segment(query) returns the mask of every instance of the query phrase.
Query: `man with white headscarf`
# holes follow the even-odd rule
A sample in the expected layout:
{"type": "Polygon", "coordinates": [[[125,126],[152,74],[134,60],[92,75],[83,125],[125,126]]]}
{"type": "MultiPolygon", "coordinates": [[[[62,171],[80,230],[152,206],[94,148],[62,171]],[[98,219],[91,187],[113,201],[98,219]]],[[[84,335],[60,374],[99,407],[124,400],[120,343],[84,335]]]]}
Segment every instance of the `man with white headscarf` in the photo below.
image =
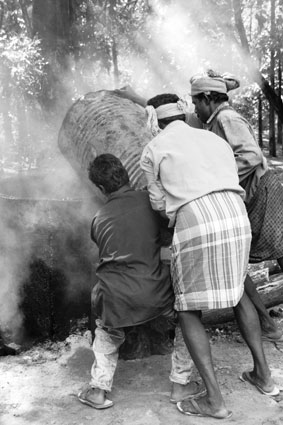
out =
{"type": "Polygon", "coordinates": [[[242,335],[252,354],[254,365],[253,371],[243,373],[243,377],[252,379],[258,383],[258,388],[267,395],[279,395],[279,390],[274,384],[262,347],[260,323],[255,309],[244,291],[244,280],[246,276],[251,237],[250,225],[243,199],[244,191],[239,184],[236,165],[232,149],[223,139],[210,132],[195,129],[185,124],[185,116],[180,100],[177,95],[165,94],[154,97],[147,102],[150,125],[156,135],[144,148],[141,158],[141,168],[145,171],[152,208],[170,219],[170,226],[174,226],[172,246],[171,273],[175,297],[175,307],[187,347],[207,389],[207,394],[199,399],[187,400],[177,403],[177,407],[182,413],[192,416],[206,416],[220,419],[229,418],[232,414],[226,407],[214,372],[209,341],[201,321],[201,310],[233,308],[242,335]]]}
{"type": "MultiPolygon", "coordinates": [[[[210,70],[205,74],[197,75],[191,78],[191,91],[192,101],[195,106],[195,112],[203,123],[206,129],[216,134],[226,140],[233,150],[237,166],[240,184],[244,188],[246,193],[245,202],[252,230],[251,250],[249,256],[250,263],[277,259],[283,272],[283,188],[276,174],[268,168],[267,162],[257,142],[252,128],[248,121],[236,111],[228,102],[228,92],[240,86],[240,82],[230,74],[220,75],[210,70]]],[[[251,279],[248,274],[245,283],[245,288],[256,308],[260,318],[263,335],[263,339],[274,342],[283,342],[282,332],[270,316],[261,299],[251,279]]]]}

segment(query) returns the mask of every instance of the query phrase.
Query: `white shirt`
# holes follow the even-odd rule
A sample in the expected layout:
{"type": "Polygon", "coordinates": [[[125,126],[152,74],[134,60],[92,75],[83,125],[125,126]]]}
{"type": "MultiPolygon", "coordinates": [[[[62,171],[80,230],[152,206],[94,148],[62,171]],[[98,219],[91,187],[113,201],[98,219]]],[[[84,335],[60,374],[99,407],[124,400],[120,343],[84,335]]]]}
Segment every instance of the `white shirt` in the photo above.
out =
{"type": "Polygon", "coordinates": [[[227,190],[238,192],[243,198],[245,193],[239,183],[237,168],[232,149],[225,140],[214,134],[205,130],[195,129],[184,122],[178,120],[171,123],[146,145],[142,154],[140,164],[146,175],[152,208],[156,210],[165,210],[170,222],[169,226],[173,226],[178,209],[187,203],[213,192],[227,190]]]}

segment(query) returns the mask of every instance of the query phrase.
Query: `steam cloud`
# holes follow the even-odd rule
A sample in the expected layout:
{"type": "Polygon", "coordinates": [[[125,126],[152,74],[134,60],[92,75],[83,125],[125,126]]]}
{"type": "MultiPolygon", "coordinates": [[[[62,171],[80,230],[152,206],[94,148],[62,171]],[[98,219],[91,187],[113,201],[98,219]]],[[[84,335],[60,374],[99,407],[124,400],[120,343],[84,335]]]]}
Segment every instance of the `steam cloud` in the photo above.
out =
{"type": "MultiPolygon", "coordinates": [[[[164,1],[152,0],[152,6],[156,14],[148,20],[146,33],[139,35],[136,41],[147,52],[146,57],[129,56],[126,51],[120,50],[121,86],[129,82],[141,95],[147,98],[163,92],[173,92],[183,95],[189,92],[189,80],[192,75],[210,67],[222,72],[228,71],[247,79],[246,71],[241,67],[242,61],[232,62],[231,49],[235,48],[223,39],[213,43],[204,38],[197,17],[202,15],[202,2],[195,0],[189,2],[185,0],[176,1],[173,5],[164,6],[164,1]]],[[[25,236],[24,250],[22,243],[23,234],[19,233],[19,227],[9,219],[16,211],[6,209],[5,199],[0,202],[1,214],[0,224],[1,238],[1,257],[0,261],[1,271],[0,300],[0,328],[4,329],[8,326],[14,337],[20,331],[23,318],[18,306],[21,300],[21,284],[28,275],[28,265],[33,251],[34,243],[32,231],[28,240],[25,236]]],[[[58,150],[57,145],[58,130],[67,111],[63,108],[54,121],[53,130],[42,130],[41,122],[33,121],[30,127],[37,131],[36,148],[40,151],[38,164],[45,177],[43,181],[16,188],[16,196],[11,192],[5,194],[21,200],[27,197],[31,200],[44,199],[60,200],[80,196],[88,198],[89,193],[83,191],[74,172],[58,150]]],[[[61,76],[69,98],[76,100],[79,96],[91,91],[117,88],[112,77],[107,74],[96,75],[94,68],[89,67],[84,70],[84,79],[73,70],[72,74],[61,76]]],[[[35,201],[33,208],[23,211],[22,215],[31,228],[35,229],[48,225],[48,217],[38,210],[38,205],[35,201]]],[[[91,211],[82,203],[82,209],[78,209],[77,214],[85,217],[89,222],[95,211],[91,211]]],[[[70,291],[75,294],[75,285],[70,291]]],[[[211,9],[211,18],[215,18],[211,9]]],[[[70,68],[73,65],[70,58],[70,68]]]]}

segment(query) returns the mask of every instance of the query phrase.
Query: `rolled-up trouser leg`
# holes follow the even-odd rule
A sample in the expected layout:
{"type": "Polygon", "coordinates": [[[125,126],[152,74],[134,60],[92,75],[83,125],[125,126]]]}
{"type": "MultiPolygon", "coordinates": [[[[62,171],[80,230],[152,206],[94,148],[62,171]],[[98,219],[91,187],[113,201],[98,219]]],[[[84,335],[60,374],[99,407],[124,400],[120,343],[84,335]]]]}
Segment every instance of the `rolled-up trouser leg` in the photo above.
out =
{"type": "Polygon", "coordinates": [[[106,328],[102,327],[100,320],[97,318],[96,323],[95,336],[93,344],[94,361],[91,370],[91,379],[90,384],[92,387],[101,389],[107,391],[111,391],[115,371],[117,366],[119,353],[119,348],[123,343],[125,339],[125,334],[122,328],[118,329],[106,328]]]}
{"type": "Polygon", "coordinates": [[[170,381],[183,385],[185,385],[190,382],[194,364],[191,358],[183,338],[182,332],[179,324],[177,324],[175,331],[175,335],[173,351],[171,358],[172,360],[171,372],[169,377],[170,381]]]}

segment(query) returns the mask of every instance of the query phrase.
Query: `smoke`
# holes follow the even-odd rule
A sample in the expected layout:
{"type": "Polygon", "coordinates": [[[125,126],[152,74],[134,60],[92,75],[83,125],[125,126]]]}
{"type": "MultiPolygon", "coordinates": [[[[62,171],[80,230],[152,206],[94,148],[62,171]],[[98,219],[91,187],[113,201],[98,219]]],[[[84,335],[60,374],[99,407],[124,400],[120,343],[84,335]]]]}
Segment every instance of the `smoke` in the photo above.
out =
{"type": "Polygon", "coordinates": [[[215,16],[215,11],[207,6],[208,2],[204,6],[202,1],[195,0],[191,1],[178,0],[169,4],[158,0],[153,0],[151,3],[154,13],[147,21],[146,30],[138,35],[136,41],[144,52],[140,57],[128,55],[121,60],[122,66],[128,70],[128,75],[127,79],[140,94],[148,98],[160,93],[173,92],[183,96],[190,91],[190,77],[209,68],[222,72],[231,72],[246,82],[249,76],[245,67],[245,58],[235,42],[234,33],[231,29],[231,16],[227,15],[215,16]],[[227,32],[221,36],[221,29],[214,33],[210,28],[211,20],[216,27],[221,23],[222,30],[227,32]]]}
{"type": "Polygon", "coordinates": [[[57,284],[64,289],[64,299],[57,301],[57,307],[77,299],[79,294],[90,292],[92,283],[90,265],[96,261],[97,251],[94,245],[90,240],[90,223],[102,201],[83,184],[69,164],[60,153],[55,151],[49,169],[45,166],[40,169],[10,173],[6,170],[5,177],[1,178],[0,201],[0,229],[1,233],[0,250],[1,283],[0,288],[0,329],[4,339],[22,343],[24,335],[25,320],[34,314],[34,323],[38,318],[37,332],[46,331],[48,316],[53,314],[49,291],[57,293],[61,289],[54,287],[53,281],[58,273],[63,277],[57,284]],[[31,268],[32,264],[39,264],[36,275],[31,277],[31,268]],[[46,276],[46,269],[50,270],[46,276]]]}
{"type": "MultiPolygon", "coordinates": [[[[28,304],[27,294],[31,304],[29,315],[33,314],[32,308],[36,309],[34,316],[36,321],[36,313],[49,315],[48,306],[51,302],[46,295],[49,289],[58,292],[57,288],[47,288],[56,272],[61,273],[62,278],[58,285],[65,288],[64,302],[78,299],[78,294],[90,288],[92,275],[88,269],[90,263],[96,262],[97,252],[93,243],[89,244],[90,240],[90,222],[102,202],[97,196],[97,192],[83,182],[60,152],[57,143],[59,130],[67,110],[78,96],[90,90],[87,85],[79,84],[79,78],[67,74],[61,76],[65,87],[66,97],[60,99],[61,103],[49,114],[48,119],[39,104],[34,101],[25,100],[17,93],[5,104],[5,114],[0,113],[0,131],[1,155],[0,222],[1,237],[0,244],[1,283],[0,288],[0,331],[5,339],[21,342],[27,315],[23,307],[28,304]],[[31,277],[31,267],[35,264],[34,275],[31,277]],[[81,270],[81,280],[78,274],[81,270]]],[[[41,316],[38,328],[43,327],[43,320],[41,316]]]]}
{"type": "Polygon", "coordinates": [[[23,319],[22,314],[18,308],[21,297],[20,290],[18,283],[21,278],[25,278],[27,269],[26,264],[29,257],[29,252],[28,248],[23,252],[19,250],[18,236],[13,229],[9,228],[2,219],[0,223],[1,238],[0,247],[1,254],[0,259],[1,274],[0,297],[0,319],[1,329],[4,334],[8,333],[13,339],[18,337],[18,334],[21,328],[23,319]]]}
{"type": "MultiPolygon", "coordinates": [[[[1,265],[0,306],[0,327],[2,331],[8,328],[15,338],[19,334],[24,319],[20,307],[22,299],[22,282],[29,278],[29,265],[32,259],[37,256],[44,257],[48,265],[62,268],[69,281],[69,296],[74,298],[81,289],[80,275],[75,271],[78,264],[75,252],[80,249],[80,253],[91,248],[87,245],[79,245],[82,240],[80,232],[86,232],[83,239],[89,240],[89,227],[92,217],[102,202],[82,183],[77,175],[58,150],[57,142],[58,132],[68,108],[80,96],[88,92],[103,89],[111,90],[115,88],[115,80],[111,74],[97,70],[95,64],[77,64],[70,58],[68,74],[60,75],[66,97],[62,97],[59,107],[54,114],[53,121],[47,125],[40,109],[25,105],[25,118],[29,131],[28,143],[24,144],[22,140],[9,144],[9,150],[3,151],[2,171],[13,179],[13,184],[2,185],[0,196],[1,265]],[[20,152],[22,158],[28,157],[31,151],[34,156],[34,163],[28,164],[29,170],[22,163],[21,168],[26,169],[26,173],[18,173],[17,165],[20,152]],[[59,258],[43,254],[50,246],[57,250],[59,258]],[[46,229],[45,236],[40,239],[41,230],[46,229]]],[[[231,24],[231,16],[216,17],[213,10],[204,9],[202,1],[195,0],[191,1],[180,0],[170,3],[154,0],[151,3],[154,13],[147,21],[145,30],[140,32],[135,40],[141,50],[141,54],[130,54],[128,49],[119,46],[119,68],[121,73],[120,86],[129,83],[142,95],[147,98],[163,92],[174,92],[182,96],[190,91],[189,82],[191,76],[208,68],[234,73],[241,79],[247,79],[247,74],[242,59],[231,38],[215,37],[210,33],[206,37],[199,23],[205,12],[208,19],[221,21],[224,28],[231,24]]],[[[88,251],[87,255],[98,255],[88,251]]],[[[18,136],[13,132],[15,142],[18,136]]],[[[2,145],[8,143],[3,138],[2,145]]]]}

